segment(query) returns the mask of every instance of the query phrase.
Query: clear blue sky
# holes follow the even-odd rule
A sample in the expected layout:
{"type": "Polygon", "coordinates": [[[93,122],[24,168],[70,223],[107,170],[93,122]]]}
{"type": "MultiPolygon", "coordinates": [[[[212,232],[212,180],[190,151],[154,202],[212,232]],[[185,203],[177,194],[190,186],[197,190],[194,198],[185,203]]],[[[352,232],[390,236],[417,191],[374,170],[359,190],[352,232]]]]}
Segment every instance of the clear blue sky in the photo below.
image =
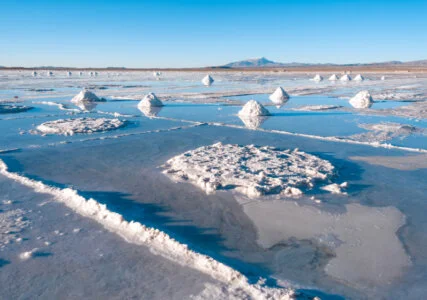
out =
{"type": "Polygon", "coordinates": [[[44,65],[86,67],[124,66],[129,67],[193,67],[226,64],[231,61],[264,56],[275,61],[286,62],[326,62],[343,63],[427,59],[427,0],[385,1],[324,1],[294,0],[290,1],[250,0],[157,1],[59,0],[2,0],[0,7],[0,65],[11,66],[37,66],[44,65]]]}

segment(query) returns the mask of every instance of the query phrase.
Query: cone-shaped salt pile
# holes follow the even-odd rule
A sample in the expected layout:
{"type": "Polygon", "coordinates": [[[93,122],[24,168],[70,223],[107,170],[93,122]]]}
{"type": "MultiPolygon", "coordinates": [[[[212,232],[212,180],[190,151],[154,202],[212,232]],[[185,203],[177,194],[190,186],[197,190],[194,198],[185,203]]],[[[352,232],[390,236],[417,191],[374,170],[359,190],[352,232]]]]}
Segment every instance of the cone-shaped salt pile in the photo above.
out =
{"type": "Polygon", "coordinates": [[[343,75],[340,79],[340,81],[351,81],[351,77],[348,75],[347,74],[343,75]]]}
{"type": "Polygon", "coordinates": [[[360,74],[359,74],[353,79],[356,81],[363,81],[364,79],[364,77],[360,74]]]}
{"type": "Polygon", "coordinates": [[[76,103],[83,102],[81,101],[92,102],[96,102],[101,101],[95,94],[88,90],[84,89],[71,100],[71,102],[76,103]]]}
{"type": "Polygon", "coordinates": [[[67,72],[68,77],[71,77],[72,76],[72,72],[68,71],[70,72],[67,72]]]}
{"type": "Polygon", "coordinates": [[[154,77],[158,77],[162,74],[159,72],[154,72],[153,75],[154,77]]]}
{"type": "Polygon", "coordinates": [[[329,78],[329,81],[334,81],[338,80],[338,78],[336,74],[332,74],[329,78]]]}
{"type": "Polygon", "coordinates": [[[247,117],[262,116],[266,116],[270,115],[269,111],[261,105],[261,104],[254,100],[249,100],[243,107],[239,112],[238,115],[241,116],[247,117]]]}
{"type": "Polygon", "coordinates": [[[37,76],[37,72],[35,71],[33,71],[32,74],[33,77],[36,77],[37,76]]]}
{"type": "Polygon", "coordinates": [[[316,74],[314,78],[313,79],[314,81],[318,81],[318,82],[323,80],[323,78],[320,74],[316,74]]]}
{"type": "Polygon", "coordinates": [[[275,92],[270,95],[269,98],[273,103],[277,104],[281,104],[285,103],[289,99],[289,95],[287,93],[282,87],[278,87],[275,91],[275,92]]]}
{"type": "Polygon", "coordinates": [[[373,102],[373,100],[369,92],[369,91],[364,90],[366,91],[361,91],[354,96],[354,97],[350,99],[349,103],[355,108],[360,109],[369,108],[372,106],[373,102]]]}
{"type": "Polygon", "coordinates": [[[382,75],[381,80],[385,80],[385,76],[383,76],[382,75]]]}
{"type": "Polygon", "coordinates": [[[49,76],[49,77],[53,75],[53,72],[49,71],[47,72],[47,76],[49,76]]]}
{"type": "Polygon", "coordinates": [[[202,83],[206,86],[210,86],[214,81],[214,80],[210,75],[206,75],[202,80],[202,83]]]}
{"type": "Polygon", "coordinates": [[[156,95],[153,93],[149,93],[139,102],[138,107],[159,107],[163,106],[163,105],[162,101],[158,99],[156,95]]]}
{"type": "Polygon", "coordinates": [[[83,74],[83,72],[79,72],[79,76],[82,76],[83,74]]]}

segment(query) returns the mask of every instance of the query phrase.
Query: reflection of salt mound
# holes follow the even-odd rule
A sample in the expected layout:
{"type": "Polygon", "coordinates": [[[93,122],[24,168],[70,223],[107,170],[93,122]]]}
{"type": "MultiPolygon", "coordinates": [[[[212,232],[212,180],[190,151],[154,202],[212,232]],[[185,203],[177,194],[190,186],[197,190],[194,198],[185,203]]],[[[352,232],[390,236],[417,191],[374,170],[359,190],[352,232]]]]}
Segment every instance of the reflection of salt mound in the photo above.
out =
{"type": "Polygon", "coordinates": [[[252,116],[254,117],[240,116],[239,114],[239,117],[247,128],[249,129],[253,129],[254,130],[259,128],[265,121],[265,120],[269,118],[266,116],[252,116]]]}
{"type": "Polygon", "coordinates": [[[370,108],[372,106],[373,102],[373,100],[369,92],[369,91],[364,90],[366,91],[361,91],[354,96],[354,97],[350,99],[349,103],[355,108],[360,109],[370,108]]]}
{"type": "Polygon", "coordinates": [[[82,102],[97,102],[101,101],[94,93],[88,90],[84,89],[71,100],[71,102],[75,103],[82,102]]]}
{"type": "Polygon", "coordinates": [[[75,102],[75,105],[81,109],[81,110],[86,111],[90,111],[96,108],[97,104],[96,102],[90,101],[77,101],[79,102],[75,102]]]}
{"type": "Polygon", "coordinates": [[[303,186],[309,188],[314,186],[315,182],[327,179],[332,176],[334,168],[329,162],[312,155],[296,150],[281,150],[271,147],[258,147],[253,145],[243,146],[218,143],[208,146],[204,146],[177,156],[167,161],[164,167],[166,173],[178,180],[187,180],[203,189],[208,193],[221,189],[228,189],[233,188],[250,197],[268,194],[280,194],[288,196],[297,196],[303,192],[298,188],[303,186]]]}
{"type": "Polygon", "coordinates": [[[147,117],[151,118],[157,116],[160,111],[161,111],[162,107],[148,106],[138,106],[138,109],[147,117]]]}
{"type": "Polygon", "coordinates": [[[364,79],[364,77],[360,74],[359,74],[353,79],[356,81],[363,81],[364,79]]]}
{"type": "Polygon", "coordinates": [[[158,99],[156,95],[153,93],[149,93],[139,102],[138,107],[159,107],[163,106],[163,105],[162,101],[158,99]]]}
{"type": "Polygon", "coordinates": [[[318,82],[323,80],[323,78],[320,74],[316,74],[314,78],[313,77],[313,81],[317,81],[318,82]]]}
{"type": "Polygon", "coordinates": [[[249,100],[243,107],[239,112],[238,115],[241,116],[247,117],[262,116],[268,116],[270,115],[269,111],[265,108],[261,104],[254,100],[249,100]]]}
{"type": "Polygon", "coordinates": [[[329,78],[328,80],[331,81],[337,81],[338,80],[338,76],[336,74],[332,74],[329,78]]]}
{"type": "Polygon", "coordinates": [[[76,133],[87,133],[102,132],[117,129],[124,126],[125,122],[118,120],[120,119],[94,118],[78,118],[74,119],[63,119],[52,121],[46,122],[38,126],[37,128],[41,133],[46,134],[72,135],[76,133]]]}
{"type": "Polygon", "coordinates": [[[287,102],[289,98],[289,96],[285,90],[281,87],[278,87],[273,94],[270,95],[269,98],[273,103],[278,104],[283,104],[287,102]]]}
{"type": "Polygon", "coordinates": [[[351,77],[348,75],[347,74],[343,75],[340,79],[340,81],[345,81],[343,82],[350,81],[351,81],[351,77]]]}
{"type": "Polygon", "coordinates": [[[214,81],[214,80],[210,75],[206,75],[202,80],[202,83],[207,86],[210,86],[214,81]]]}

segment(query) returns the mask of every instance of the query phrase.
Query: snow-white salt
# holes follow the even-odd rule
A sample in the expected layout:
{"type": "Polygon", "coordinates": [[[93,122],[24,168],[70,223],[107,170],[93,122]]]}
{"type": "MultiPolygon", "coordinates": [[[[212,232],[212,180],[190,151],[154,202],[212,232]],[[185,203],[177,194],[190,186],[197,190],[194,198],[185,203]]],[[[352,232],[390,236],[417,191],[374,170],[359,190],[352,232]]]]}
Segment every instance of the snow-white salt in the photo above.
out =
{"type": "Polygon", "coordinates": [[[239,112],[238,115],[241,116],[245,117],[264,116],[269,116],[270,114],[268,110],[261,104],[255,100],[249,100],[243,107],[239,112]]]}
{"type": "Polygon", "coordinates": [[[370,91],[365,90],[363,91],[361,91],[354,96],[354,97],[349,100],[349,103],[355,108],[359,109],[363,109],[370,108],[373,104],[373,100],[369,92],[370,91]]]}
{"type": "Polygon", "coordinates": [[[281,87],[278,87],[269,97],[269,98],[273,103],[278,104],[283,104],[287,102],[289,98],[289,96],[285,90],[281,87]]]}
{"type": "Polygon", "coordinates": [[[214,80],[210,75],[206,75],[202,80],[202,83],[206,86],[210,86],[214,81],[214,80]]]}

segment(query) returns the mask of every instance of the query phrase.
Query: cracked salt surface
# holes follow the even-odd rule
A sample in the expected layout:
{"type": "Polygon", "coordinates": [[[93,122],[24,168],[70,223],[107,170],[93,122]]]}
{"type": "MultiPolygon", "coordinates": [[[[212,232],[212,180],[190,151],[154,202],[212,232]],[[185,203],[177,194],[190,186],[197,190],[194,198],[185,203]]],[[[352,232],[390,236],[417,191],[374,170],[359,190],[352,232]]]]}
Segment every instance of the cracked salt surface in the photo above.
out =
{"type": "Polygon", "coordinates": [[[318,181],[326,181],[334,175],[334,168],[330,162],[298,150],[280,150],[269,146],[260,147],[252,145],[244,146],[217,143],[212,145],[198,148],[174,157],[169,160],[163,165],[164,173],[177,180],[187,180],[203,189],[208,193],[212,193],[216,190],[223,189],[234,189],[250,197],[257,197],[269,194],[280,194],[286,196],[299,196],[304,192],[300,189],[312,189],[318,181]]]}

